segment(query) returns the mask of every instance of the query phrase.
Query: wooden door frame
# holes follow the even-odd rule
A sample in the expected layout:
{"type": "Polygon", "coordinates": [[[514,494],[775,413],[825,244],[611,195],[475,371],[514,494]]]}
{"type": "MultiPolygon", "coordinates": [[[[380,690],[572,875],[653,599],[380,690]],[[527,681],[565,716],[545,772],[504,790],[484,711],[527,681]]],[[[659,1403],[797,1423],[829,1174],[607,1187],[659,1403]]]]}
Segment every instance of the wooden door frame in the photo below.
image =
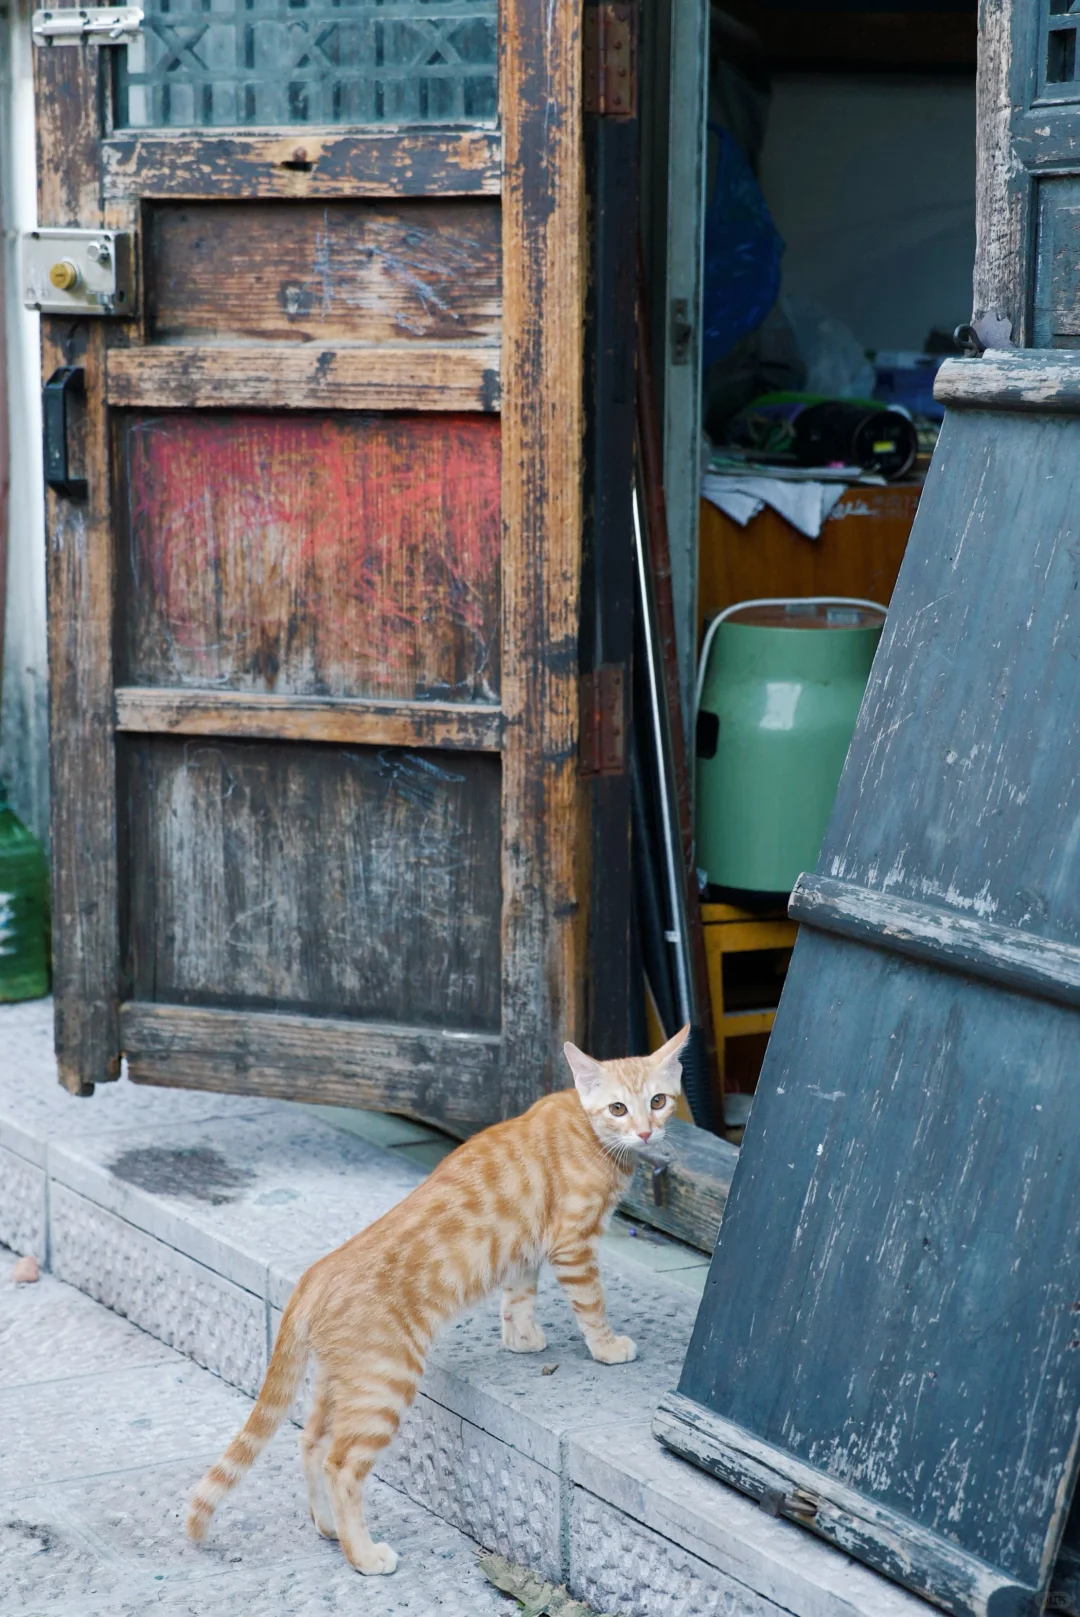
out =
{"type": "Polygon", "coordinates": [[[1026,347],[1029,340],[1028,291],[1030,270],[1026,248],[1033,187],[1029,173],[1016,174],[1012,158],[1012,119],[1015,94],[1025,100],[1026,79],[1016,46],[1018,21],[1023,12],[1032,10],[1020,0],[993,0],[981,8],[976,83],[976,254],[973,279],[973,322],[988,332],[990,324],[1008,320],[1012,334],[1003,341],[1026,347]]]}
{"type": "MultiPolygon", "coordinates": [[[[626,101],[610,107],[599,83],[583,86],[583,138],[588,199],[588,264],[585,342],[584,409],[583,595],[580,646],[583,703],[591,703],[598,756],[588,761],[591,802],[591,926],[588,944],[587,1049],[600,1060],[645,1050],[643,981],[640,946],[634,930],[630,771],[635,606],[634,602],[632,477],[636,429],[635,337],[638,314],[639,126],[637,83],[626,101]]],[[[629,51],[635,81],[640,77],[639,2],[632,0],[619,9],[633,43],[629,51]]],[[[601,14],[613,10],[604,0],[585,0],[586,30],[602,37],[601,14]]]]}
{"type": "MultiPolygon", "coordinates": [[[[581,95],[581,0],[543,7],[534,0],[501,0],[500,98],[503,136],[503,277],[502,468],[503,486],[503,710],[507,721],[503,751],[503,1010],[504,1068],[508,1074],[530,1074],[541,1052],[540,1088],[563,1087],[564,1073],[553,1065],[556,1044],[583,1034],[587,931],[588,801],[578,773],[579,678],[578,649],[581,589],[584,293],[584,178],[581,95]]],[[[506,1115],[521,1110],[537,1094],[536,1084],[511,1077],[516,1093],[506,1115]]]]}
{"type": "MultiPolygon", "coordinates": [[[[501,381],[502,512],[502,1012],[500,1108],[508,1116],[563,1080],[558,1048],[565,1037],[581,1038],[587,934],[588,798],[578,775],[578,629],[580,616],[583,339],[583,180],[579,0],[549,10],[522,0],[500,0],[500,129],[322,130],[109,134],[104,127],[101,54],[95,46],[37,50],[35,68],[39,139],[39,216],[42,226],[139,230],[137,210],[126,200],[133,172],[145,179],[158,163],[157,194],[212,196],[215,176],[246,197],[349,196],[494,193],[502,196],[503,330],[501,381]],[[299,144],[316,164],[311,173],[283,167],[299,144]]],[[[116,742],[118,724],[113,666],[115,579],[107,372],[110,352],[119,384],[133,324],[45,316],[42,323],[43,375],[66,363],[85,367],[87,386],[82,452],[90,494],[85,504],[47,495],[56,1045],[61,1083],[77,1094],[119,1074],[122,1033],[116,742]]],[[[386,1092],[356,1082],[357,1103],[386,1104],[386,1092]]],[[[179,1070],[171,1082],[198,1083],[197,1072],[179,1070]]]]}
{"type": "Polygon", "coordinates": [[[710,45],[710,0],[672,0],[667,141],[666,234],[663,318],[656,364],[662,367],[663,471],[670,550],[677,653],[682,686],[684,735],[692,738],[695,718],[692,700],[696,674],[699,517],[702,449],[702,322],[710,45]]]}

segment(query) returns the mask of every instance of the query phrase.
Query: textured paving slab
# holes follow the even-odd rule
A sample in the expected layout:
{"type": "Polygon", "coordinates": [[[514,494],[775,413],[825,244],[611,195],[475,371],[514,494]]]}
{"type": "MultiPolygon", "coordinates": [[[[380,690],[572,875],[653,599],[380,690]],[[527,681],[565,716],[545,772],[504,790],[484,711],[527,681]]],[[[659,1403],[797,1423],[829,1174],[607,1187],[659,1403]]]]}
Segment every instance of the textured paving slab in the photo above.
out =
{"type": "Polygon", "coordinates": [[[150,1127],[168,1130],[205,1119],[264,1115],[268,1103],[246,1097],[157,1088],[123,1082],[98,1084],[93,1097],[77,1098],[64,1091],[57,1081],[52,1039],[51,1000],[0,1006],[0,1145],[29,1151],[33,1160],[44,1163],[47,1142],[78,1141],[104,1133],[150,1127]]]}
{"type": "Polygon", "coordinates": [[[474,1544],[443,1520],[378,1480],[370,1487],[369,1514],[376,1533],[392,1542],[403,1557],[391,1579],[363,1580],[344,1563],[337,1547],[318,1538],[308,1519],[293,1430],[282,1432],[241,1488],[217,1513],[207,1546],[196,1549],[182,1535],[186,1494],[243,1420],[251,1404],[242,1395],[83,1296],[46,1275],[34,1286],[15,1287],[7,1277],[14,1259],[0,1253],[0,1357],[6,1377],[0,1409],[0,1611],[7,1617],[162,1614],[166,1617],[230,1617],[234,1611],[283,1617],[363,1612],[368,1617],[442,1613],[449,1617],[507,1617],[512,1608],[477,1571],[474,1544]]]}
{"type": "Polygon", "coordinates": [[[49,1253],[53,1273],[252,1396],[261,1384],[267,1363],[266,1306],[261,1290],[252,1292],[230,1282],[165,1241],[154,1238],[57,1182],[50,1184],[49,1253]]]}
{"type": "Polygon", "coordinates": [[[0,1391],[76,1376],[91,1376],[115,1369],[119,1355],[127,1368],[165,1364],[184,1365],[183,1357],[152,1336],[134,1328],[115,1314],[97,1305],[79,1291],[44,1277],[39,1283],[15,1287],[7,1277],[14,1260],[8,1253],[0,1253],[0,1391]]]}
{"type": "Polygon", "coordinates": [[[170,1124],[167,1135],[158,1127],[90,1135],[49,1147],[50,1176],[241,1286],[262,1294],[269,1283],[272,1300],[282,1304],[305,1267],[395,1206],[424,1178],[423,1170],[363,1140],[271,1102],[263,1116],[225,1116],[184,1125],[170,1124]]]}
{"type": "MultiPolygon", "coordinates": [[[[390,1580],[358,1583],[331,1547],[307,1542],[292,1440],[283,1434],[244,1493],[222,1513],[214,1547],[195,1557],[168,1525],[188,1484],[236,1426],[261,1379],[280,1308],[303,1268],[403,1198],[446,1146],[418,1125],[354,1112],[347,1118],[285,1103],[144,1088],[122,1081],[76,1101],[56,1086],[49,1004],[0,1008],[0,1241],[35,1253],[56,1273],[134,1324],[117,1320],[85,1336],[71,1296],[55,1320],[57,1373],[26,1382],[34,1351],[20,1344],[0,1385],[0,1430],[19,1428],[9,1455],[0,1443],[0,1489],[20,1489],[18,1523],[0,1543],[0,1567],[58,1569],[82,1603],[72,1613],[214,1613],[220,1577],[224,1612],[241,1600],[253,1612],[505,1612],[501,1597],[461,1573],[459,1529],[624,1617],[928,1617],[929,1608],[789,1523],[767,1518],[749,1501],[668,1454],[650,1436],[657,1399],[677,1381],[705,1269],[697,1253],[618,1223],[601,1254],[611,1319],[639,1345],[637,1362],[608,1368],[590,1360],[553,1277],[543,1276],[538,1311],[549,1342],[543,1355],[513,1356],[502,1350],[495,1299],[445,1332],[432,1353],[420,1396],[381,1465],[371,1507],[381,1533],[397,1544],[420,1522],[425,1547],[390,1580]],[[109,1353],[121,1346],[135,1357],[111,1403],[109,1353]],[[450,1593],[422,1582],[442,1554],[451,1562],[450,1593]],[[77,1455],[67,1473],[49,1445],[58,1431],[77,1455]]],[[[36,1612],[34,1582],[6,1597],[0,1582],[0,1614],[36,1612]]],[[[42,1300],[26,1305],[26,1328],[41,1329],[42,1300]]],[[[8,1312],[0,1294],[0,1362],[8,1312]]]]}

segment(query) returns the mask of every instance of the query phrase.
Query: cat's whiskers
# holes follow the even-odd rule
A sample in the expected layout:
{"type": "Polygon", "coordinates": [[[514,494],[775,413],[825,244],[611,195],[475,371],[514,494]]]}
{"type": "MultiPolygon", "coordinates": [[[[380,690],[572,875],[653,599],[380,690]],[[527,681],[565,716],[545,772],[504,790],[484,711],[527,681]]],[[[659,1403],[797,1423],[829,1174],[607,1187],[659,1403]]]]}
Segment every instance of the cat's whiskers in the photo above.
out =
{"type": "Polygon", "coordinates": [[[632,1145],[618,1140],[610,1141],[601,1140],[601,1145],[604,1150],[620,1167],[624,1167],[637,1156],[638,1152],[632,1145]]]}

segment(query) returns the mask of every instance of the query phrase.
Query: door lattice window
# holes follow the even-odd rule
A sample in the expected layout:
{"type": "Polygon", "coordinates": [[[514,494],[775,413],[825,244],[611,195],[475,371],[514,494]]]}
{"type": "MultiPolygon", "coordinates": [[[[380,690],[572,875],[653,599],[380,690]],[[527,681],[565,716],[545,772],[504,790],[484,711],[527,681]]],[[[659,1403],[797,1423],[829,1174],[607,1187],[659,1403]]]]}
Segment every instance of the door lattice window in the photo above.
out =
{"type": "Polygon", "coordinates": [[[432,124],[493,121],[496,113],[497,0],[144,0],[144,36],[118,55],[118,122],[127,127],[238,127],[319,124],[432,124]]]}
{"type": "Polygon", "coordinates": [[[1043,55],[1040,89],[1043,95],[1056,99],[1080,97],[1080,62],[1077,51],[1077,31],[1080,24],[1080,0],[1049,0],[1049,13],[1043,55]]]}

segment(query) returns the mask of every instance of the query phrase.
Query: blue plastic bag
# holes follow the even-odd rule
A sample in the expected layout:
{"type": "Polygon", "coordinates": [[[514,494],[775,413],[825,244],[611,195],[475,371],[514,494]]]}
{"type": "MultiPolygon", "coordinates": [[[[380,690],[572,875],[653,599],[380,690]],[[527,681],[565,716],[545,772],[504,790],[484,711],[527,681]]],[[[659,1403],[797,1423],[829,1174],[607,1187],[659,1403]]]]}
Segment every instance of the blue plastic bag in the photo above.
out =
{"type": "Polygon", "coordinates": [[[779,293],[781,260],[785,245],[773,222],[760,187],[739,145],[726,129],[711,123],[708,128],[720,143],[713,194],[706,212],[703,290],[703,364],[706,369],[729,352],[743,335],[757,328],[772,309],[779,293]]]}

